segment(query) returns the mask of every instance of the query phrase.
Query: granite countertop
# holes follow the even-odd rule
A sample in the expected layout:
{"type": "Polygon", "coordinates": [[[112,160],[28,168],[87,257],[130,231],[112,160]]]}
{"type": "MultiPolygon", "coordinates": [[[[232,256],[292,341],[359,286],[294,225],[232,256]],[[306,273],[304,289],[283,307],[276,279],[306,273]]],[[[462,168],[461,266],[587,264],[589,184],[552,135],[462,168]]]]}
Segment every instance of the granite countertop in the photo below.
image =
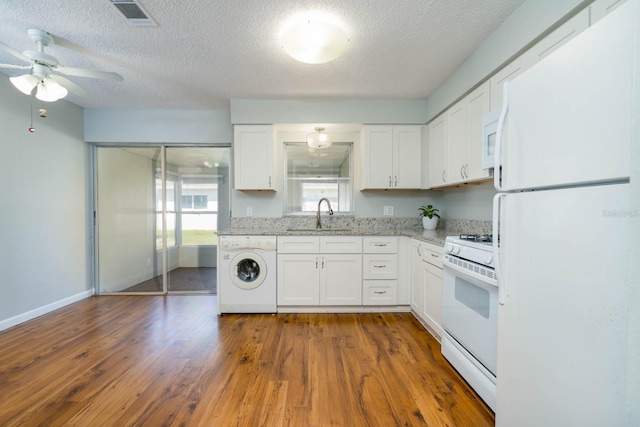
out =
{"type": "Polygon", "coordinates": [[[219,236],[242,235],[264,235],[287,236],[334,236],[338,235],[347,236],[405,236],[427,242],[443,246],[446,236],[461,234],[455,230],[447,229],[425,230],[422,228],[347,228],[324,228],[320,230],[312,229],[265,228],[230,228],[218,231],[219,236]]]}

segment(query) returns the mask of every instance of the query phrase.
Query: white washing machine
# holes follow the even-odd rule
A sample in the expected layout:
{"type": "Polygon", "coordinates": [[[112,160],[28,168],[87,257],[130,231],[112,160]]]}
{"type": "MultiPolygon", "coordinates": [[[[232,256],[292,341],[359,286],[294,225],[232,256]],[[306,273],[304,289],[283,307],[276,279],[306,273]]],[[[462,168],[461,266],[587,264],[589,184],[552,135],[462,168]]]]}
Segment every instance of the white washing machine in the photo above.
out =
{"type": "Polygon", "coordinates": [[[277,282],[276,269],[277,263],[276,250],[277,240],[275,236],[220,236],[219,240],[218,277],[218,300],[220,313],[277,313],[277,282]]]}

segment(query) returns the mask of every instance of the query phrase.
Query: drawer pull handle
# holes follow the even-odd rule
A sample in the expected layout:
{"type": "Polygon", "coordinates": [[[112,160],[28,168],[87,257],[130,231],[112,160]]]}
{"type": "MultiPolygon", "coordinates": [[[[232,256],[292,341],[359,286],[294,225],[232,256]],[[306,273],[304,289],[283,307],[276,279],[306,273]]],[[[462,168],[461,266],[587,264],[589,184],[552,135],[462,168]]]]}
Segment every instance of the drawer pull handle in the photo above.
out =
{"type": "Polygon", "coordinates": [[[375,294],[386,294],[387,291],[374,291],[375,294]]]}
{"type": "Polygon", "coordinates": [[[374,268],[386,268],[386,265],[374,265],[374,268]]]}
{"type": "Polygon", "coordinates": [[[430,255],[435,258],[439,258],[440,256],[436,254],[432,253],[430,255]]]}
{"type": "Polygon", "coordinates": [[[385,247],[388,245],[385,243],[377,243],[373,245],[376,247],[385,247]]]}

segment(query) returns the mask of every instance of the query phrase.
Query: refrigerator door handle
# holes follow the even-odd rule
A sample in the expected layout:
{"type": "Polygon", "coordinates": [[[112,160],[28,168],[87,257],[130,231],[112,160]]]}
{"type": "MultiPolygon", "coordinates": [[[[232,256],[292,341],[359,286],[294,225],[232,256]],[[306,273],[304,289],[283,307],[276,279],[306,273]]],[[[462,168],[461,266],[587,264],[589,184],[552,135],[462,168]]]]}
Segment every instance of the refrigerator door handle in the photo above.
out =
{"type": "Polygon", "coordinates": [[[500,192],[505,191],[501,181],[502,175],[501,171],[502,157],[502,148],[503,130],[508,108],[508,97],[509,83],[507,80],[503,85],[503,94],[502,107],[497,126],[494,156],[494,186],[496,190],[500,192]]]}
{"type": "Polygon", "coordinates": [[[497,193],[493,199],[493,222],[492,226],[493,240],[494,266],[498,287],[498,302],[500,305],[504,305],[506,300],[506,286],[502,276],[500,264],[500,248],[499,243],[500,239],[499,228],[501,199],[507,196],[507,193],[497,193]]]}

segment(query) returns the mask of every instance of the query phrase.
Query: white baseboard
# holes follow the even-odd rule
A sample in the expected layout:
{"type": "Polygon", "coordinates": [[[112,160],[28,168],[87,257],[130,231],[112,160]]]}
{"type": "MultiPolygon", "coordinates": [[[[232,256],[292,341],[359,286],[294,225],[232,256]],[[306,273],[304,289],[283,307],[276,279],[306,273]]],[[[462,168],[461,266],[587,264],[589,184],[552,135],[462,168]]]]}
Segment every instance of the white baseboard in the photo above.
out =
{"type": "Polygon", "coordinates": [[[54,302],[4,320],[0,320],[0,331],[10,328],[17,325],[48,313],[91,296],[94,294],[94,290],[91,289],[54,302]]]}

